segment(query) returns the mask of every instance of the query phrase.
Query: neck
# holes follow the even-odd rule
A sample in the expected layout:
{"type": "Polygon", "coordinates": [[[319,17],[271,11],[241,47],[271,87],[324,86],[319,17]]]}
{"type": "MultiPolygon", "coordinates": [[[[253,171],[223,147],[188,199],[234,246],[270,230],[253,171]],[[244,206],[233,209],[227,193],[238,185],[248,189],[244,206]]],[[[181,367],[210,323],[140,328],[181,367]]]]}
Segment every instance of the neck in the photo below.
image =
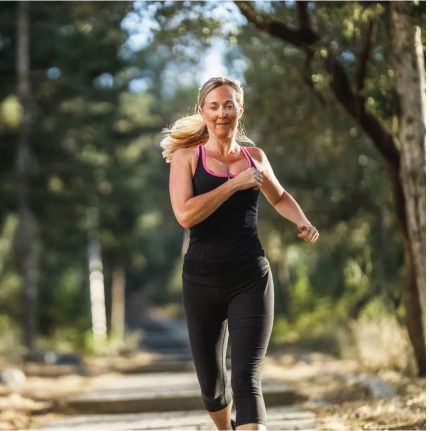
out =
{"type": "Polygon", "coordinates": [[[210,137],[206,144],[205,143],[205,148],[218,153],[225,157],[233,153],[237,153],[240,149],[238,144],[234,137],[229,137],[224,139],[211,136],[210,137]]]}

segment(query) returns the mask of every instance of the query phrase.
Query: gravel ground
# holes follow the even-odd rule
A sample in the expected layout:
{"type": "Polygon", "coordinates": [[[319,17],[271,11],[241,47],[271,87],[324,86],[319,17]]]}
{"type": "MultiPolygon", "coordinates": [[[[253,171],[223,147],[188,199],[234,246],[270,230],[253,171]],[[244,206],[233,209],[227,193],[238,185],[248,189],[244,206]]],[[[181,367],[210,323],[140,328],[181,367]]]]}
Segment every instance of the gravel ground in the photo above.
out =
{"type": "MultiPolygon", "coordinates": [[[[372,370],[364,364],[351,360],[341,360],[319,353],[298,352],[287,354],[278,351],[266,357],[263,366],[267,372],[293,386],[299,394],[297,406],[305,407],[315,413],[317,421],[317,430],[336,430],[359,429],[375,430],[426,429],[426,378],[421,378],[404,376],[393,370],[372,370]],[[369,385],[369,382],[377,382],[376,386],[369,385]]],[[[106,374],[87,376],[72,375],[59,377],[27,377],[25,384],[13,387],[0,384],[0,430],[40,429],[49,421],[66,419],[70,416],[61,413],[65,396],[97,388],[120,377],[119,373],[108,372],[110,368],[104,359],[98,358],[98,369],[106,374]]]]}

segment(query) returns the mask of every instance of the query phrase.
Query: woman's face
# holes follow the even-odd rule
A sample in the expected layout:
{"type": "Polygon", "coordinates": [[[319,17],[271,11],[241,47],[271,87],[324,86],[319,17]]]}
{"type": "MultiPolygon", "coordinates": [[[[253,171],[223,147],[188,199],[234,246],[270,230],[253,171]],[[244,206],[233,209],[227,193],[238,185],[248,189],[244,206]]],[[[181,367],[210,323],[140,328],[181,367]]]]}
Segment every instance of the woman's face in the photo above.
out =
{"type": "Polygon", "coordinates": [[[243,112],[243,104],[239,106],[236,99],[236,94],[233,88],[228,85],[223,85],[210,91],[205,98],[203,109],[199,107],[199,112],[207,124],[208,131],[210,136],[213,135],[218,138],[226,138],[234,136],[240,118],[243,112]]]}

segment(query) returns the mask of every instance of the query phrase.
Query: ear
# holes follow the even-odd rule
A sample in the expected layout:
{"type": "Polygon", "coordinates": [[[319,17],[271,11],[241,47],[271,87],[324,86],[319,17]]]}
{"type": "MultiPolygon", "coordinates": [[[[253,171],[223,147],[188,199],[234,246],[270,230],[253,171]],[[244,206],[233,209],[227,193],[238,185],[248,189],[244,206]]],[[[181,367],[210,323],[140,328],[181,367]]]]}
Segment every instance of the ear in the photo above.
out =
{"type": "Polygon", "coordinates": [[[205,120],[203,113],[203,110],[201,108],[200,106],[198,110],[201,117],[203,121],[204,120],[205,120]]]}
{"type": "Polygon", "coordinates": [[[242,118],[244,109],[243,108],[244,105],[242,103],[240,106],[240,110],[239,119],[242,118]]]}

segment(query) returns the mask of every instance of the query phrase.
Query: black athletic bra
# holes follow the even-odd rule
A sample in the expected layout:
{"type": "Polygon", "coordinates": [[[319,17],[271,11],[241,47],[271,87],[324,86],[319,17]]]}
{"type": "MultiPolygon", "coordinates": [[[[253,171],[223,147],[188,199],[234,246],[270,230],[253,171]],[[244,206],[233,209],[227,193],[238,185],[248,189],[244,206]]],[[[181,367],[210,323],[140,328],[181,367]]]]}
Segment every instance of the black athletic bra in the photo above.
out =
{"type": "MultiPolygon", "coordinates": [[[[237,191],[206,219],[190,228],[190,242],[187,252],[184,257],[183,272],[190,274],[203,275],[215,275],[228,274],[268,267],[269,264],[257,234],[258,202],[260,190],[251,188],[245,190],[237,191]]],[[[239,174],[216,174],[209,170],[206,164],[205,149],[203,145],[196,149],[198,161],[193,176],[193,186],[194,196],[206,193],[220,186],[231,178],[239,174]]],[[[248,161],[248,168],[252,167],[256,168],[255,164],[246,148],[241,146],[241,150],[248,161]]]]}

